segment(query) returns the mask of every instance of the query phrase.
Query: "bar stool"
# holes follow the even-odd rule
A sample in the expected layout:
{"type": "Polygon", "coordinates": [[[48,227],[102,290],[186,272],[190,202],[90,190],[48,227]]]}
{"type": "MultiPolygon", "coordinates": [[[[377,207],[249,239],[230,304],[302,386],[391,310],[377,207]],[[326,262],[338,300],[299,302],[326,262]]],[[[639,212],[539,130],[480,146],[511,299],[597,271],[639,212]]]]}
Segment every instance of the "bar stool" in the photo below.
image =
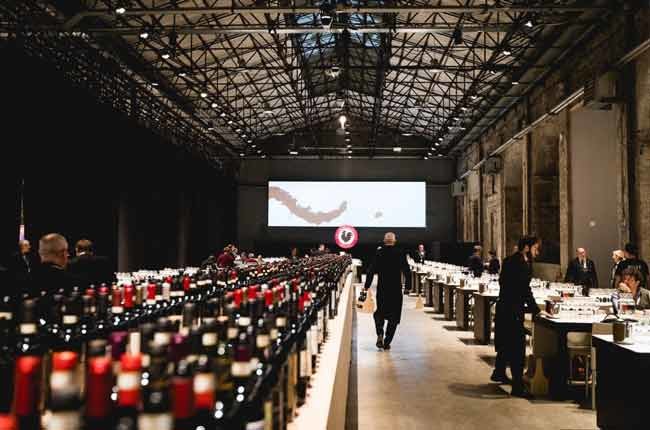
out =
{"type": "Polygon", "coordinates": [[[591,334],[582,332],[567,332],[567,350],[569,361],[569,372],[568,383],[571,384],[573,380],[573,362],[576,357],[583,357],[585,361],[585,378],[584,382],[585,386],[585,398],[589,398],[589,376],[592,352],[591,341],[591,334]]]}
{"type": "MultiPolygon", "coordinates": [[[[596,397],[597,371],[597,367],[596,352],[595,348],[591,345],[591,367],[592,371],[591,390],[591,406],[594,411],[596,408],[596,397]]],[[[610,323],[594,323],[592,326],[592,334],[603,335],[611,335],[613,332],[613,325],[610,323]]]]}

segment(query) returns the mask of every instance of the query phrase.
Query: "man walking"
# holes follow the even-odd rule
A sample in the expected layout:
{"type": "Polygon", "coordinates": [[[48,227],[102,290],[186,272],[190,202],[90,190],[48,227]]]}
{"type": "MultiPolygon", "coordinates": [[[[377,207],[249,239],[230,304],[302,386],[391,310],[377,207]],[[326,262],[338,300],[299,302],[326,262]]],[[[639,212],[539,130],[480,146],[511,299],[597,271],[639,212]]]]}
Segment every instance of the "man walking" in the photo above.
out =
{"type": "Polygon", "coordinates": [[[404,274],[406,282],[406,289],[410,290],[411,284],[410,270],[405,253],[395,247],[396,237],[394,233],[389,232],[384,235],[384,246],[378,247],[374,260],[368,270],[364,287],[366,291],[370,288],[375,274],[378,274],[377,295],[377,308],[373,316],[375,321],[377,337],[376,346],[380,349],[388,350],[395,333],[397,326],[400,322],[402,305],[401,275],[404,274]],[[384,337],[384,322],[388,321],[384,337]]]}

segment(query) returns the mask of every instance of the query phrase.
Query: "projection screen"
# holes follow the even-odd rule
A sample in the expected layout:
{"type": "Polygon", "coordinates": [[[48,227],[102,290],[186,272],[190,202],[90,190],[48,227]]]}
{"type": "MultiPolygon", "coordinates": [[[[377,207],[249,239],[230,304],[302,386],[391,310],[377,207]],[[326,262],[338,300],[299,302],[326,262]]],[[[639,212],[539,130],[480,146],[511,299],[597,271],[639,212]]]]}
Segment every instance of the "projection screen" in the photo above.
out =
{"type": "Polygon", "coordinates": [[[347,224],[357,227],[409,227],[422,228],[426,227],[426,182],[398,182],[324,181],[268,181],[268,227],[336,227],[347,224]]]}

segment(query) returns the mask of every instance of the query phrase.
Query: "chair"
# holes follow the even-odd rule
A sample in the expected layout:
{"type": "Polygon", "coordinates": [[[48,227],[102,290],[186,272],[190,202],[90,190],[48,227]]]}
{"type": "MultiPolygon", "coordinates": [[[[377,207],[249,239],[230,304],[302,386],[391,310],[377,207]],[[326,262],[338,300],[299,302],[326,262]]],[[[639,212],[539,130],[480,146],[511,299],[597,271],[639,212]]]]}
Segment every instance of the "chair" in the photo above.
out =
{"type": "MultiPolygon", "coordinates": [[[[596,351],[592,344],[591,349],[591,366],[592,372],[591,395],[591,405],[593,410],[597,409],[596,408],[596,395],[597,373],[597,368],[596,351]]],[[[592,334],[605,335],[611,335],[613,332],[613,325],[610,323],[594,323],[592,326],[592,334]]]]}

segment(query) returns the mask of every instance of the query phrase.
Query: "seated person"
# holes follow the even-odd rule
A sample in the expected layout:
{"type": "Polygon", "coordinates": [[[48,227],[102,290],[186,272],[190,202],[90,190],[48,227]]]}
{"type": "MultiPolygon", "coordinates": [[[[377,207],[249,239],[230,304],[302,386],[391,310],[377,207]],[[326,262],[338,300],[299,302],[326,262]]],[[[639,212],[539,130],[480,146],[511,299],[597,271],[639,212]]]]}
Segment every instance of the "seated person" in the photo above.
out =
{"type": "Polygon", "coordinates": [[[617,304],[621,293],[630,293],[635,303],[637,311],[638,310],[650,309],[650,290],[641,287],[644,277],[641,271],[636,268],[631,267],[626,269],[622,272],[622,282],[619,286],[617,292],[613,293],[612,302],[617,304]]]}
{"type": "Polygon", "coordinates": [[[109,284],[114,281],[114,275],[107,257],[95,255],[93,243],[87,239],[80,239],[75,246],[75,253],[76,257],[71,259],[67,267],[67,271],[73,276],[83,280],[89,285],[109,284]]]}

